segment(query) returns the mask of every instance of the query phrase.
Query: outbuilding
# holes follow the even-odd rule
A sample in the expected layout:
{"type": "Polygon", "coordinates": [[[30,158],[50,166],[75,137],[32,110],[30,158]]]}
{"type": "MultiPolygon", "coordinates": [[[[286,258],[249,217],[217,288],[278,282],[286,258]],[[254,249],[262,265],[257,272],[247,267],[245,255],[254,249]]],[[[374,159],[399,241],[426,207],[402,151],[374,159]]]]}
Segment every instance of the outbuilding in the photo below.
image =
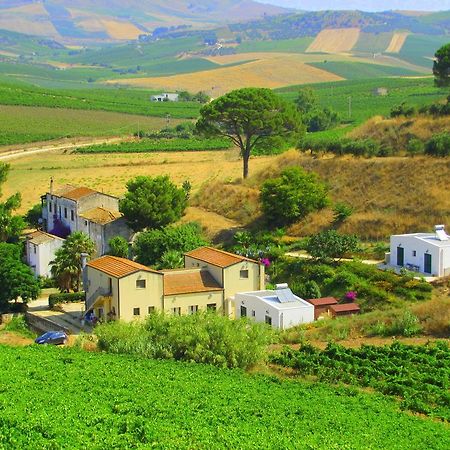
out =
{"type": "Polygon", "coordinates": [[[337,317],[351,315],[360,313],[360,306],[355,303],[347,303],[345,304],[341,304],[331,305],[330,308],[330,312],[333,317],[337,317]]]}
{"type": "Polygon", "coordinates": [[[275,328],[282,329],[286,329],[300,324],[309,323],[314,321],[314,306],[310,303],[293,294],[287,284],[277,284],[275,290],[262,290],[258,291],[237,293],[234,297],[233,301],[235,305],[236,318],[247,317],[257,322],[264,322],[275,328]]]}
{"type": "Polygon", "coordinates": [[[324,298],[310,299],[306,300],[314,306],[314,319],[316,320],[322,315],[330,315],[330,307],[333,305],[337,305],[338,303],[337,299],[333,297],[322,297],[324,298]]]}

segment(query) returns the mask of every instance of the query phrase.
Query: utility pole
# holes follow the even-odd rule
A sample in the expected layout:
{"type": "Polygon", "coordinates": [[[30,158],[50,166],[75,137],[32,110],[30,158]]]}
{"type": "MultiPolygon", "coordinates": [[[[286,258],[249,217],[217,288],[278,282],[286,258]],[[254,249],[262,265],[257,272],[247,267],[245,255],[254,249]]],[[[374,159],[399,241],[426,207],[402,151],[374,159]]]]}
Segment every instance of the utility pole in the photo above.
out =
{"type": "Polygon", "coordinates": [[[352,114],[352,99],[350,95],[348,98],[348,115],[349,119],[351,118],[352,114]]]}

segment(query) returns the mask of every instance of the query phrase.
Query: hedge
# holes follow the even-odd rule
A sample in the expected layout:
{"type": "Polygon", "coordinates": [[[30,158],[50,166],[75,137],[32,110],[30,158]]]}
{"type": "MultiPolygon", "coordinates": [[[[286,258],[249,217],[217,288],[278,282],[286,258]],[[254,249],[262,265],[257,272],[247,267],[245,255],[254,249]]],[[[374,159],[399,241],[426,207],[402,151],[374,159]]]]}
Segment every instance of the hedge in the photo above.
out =
{"type": "Polygon", "coordinates": [[[62,303],[67,303],[84,301],[85,299],[85,292],[79,292],[75,293],[66,293],[50,294],[48,300],[49,307],[52,308],[56,305],[62,303]]]}

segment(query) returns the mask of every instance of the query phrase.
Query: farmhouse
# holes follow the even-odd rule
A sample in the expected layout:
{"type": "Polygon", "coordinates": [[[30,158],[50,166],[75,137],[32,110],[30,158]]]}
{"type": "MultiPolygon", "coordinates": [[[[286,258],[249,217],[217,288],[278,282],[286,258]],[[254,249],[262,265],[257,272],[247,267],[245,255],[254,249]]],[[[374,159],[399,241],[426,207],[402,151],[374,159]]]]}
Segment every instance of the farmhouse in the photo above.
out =
{"type": "Polygon", "coordinates": [[[378,96],[387,96],[388,94],[388,89],[384,87],[378,87],[373,90],[373,95],[378,96]]]}
{"type": "Polygon", "coordinates": [[[152,96],[151,99],[151,101],[156,102],[165,102],[170,101],[177,102],[179,98],[179,94],[175,93],[160,93],[162,94],[152,96]]]}
{"type": "Polygon", "coordinates": [[[130,260],[106,255],[84,264],[84,283],[86,294],[86,312],[93,310],[96,316],[105,320],[120,319],[127,321],[142,318],[154,311],[163,311],[176,315],[189,314],[208,309],[217,311],[230,317],[234,316],[231,299],[239,290],[252,290],[264,288],[264,266],[256,261],[209,247],[204,247],[185,254],[185,269],[156,271],[130,260]]]}
{"type": "Polygon", "coordinates": [[[49,264],[55,257],[55,252],[64,244],[64,239],[54,235],[39,230],[27,235],[25,247],[26,253],[26,261],[36,276],[50,277],[51,273],[49,264]]]}
{"type": "Polygon", "coordinates": [[[234,297],[237,318],[244,317],[248,317],[257,322],[264,322],[275,328],[286,329],[304,323],[309,323],[314,321],[314,306],[306,301],[298,297],[292,293],[287,284],[278,284],[275,290],[262,290],[258,291],[237,293],[234,297]]]}
{"type": "Polygon", "coordinates": [[[450,237],[446,234],[444,225],[435,225],[435,233],[418,233],[398,235],[392,235],[390,239],[390,252],[386,256],[386,260],[390,266],[397,268],[404,268],[430,276],[442,277],[450,275],[450,237]]]}

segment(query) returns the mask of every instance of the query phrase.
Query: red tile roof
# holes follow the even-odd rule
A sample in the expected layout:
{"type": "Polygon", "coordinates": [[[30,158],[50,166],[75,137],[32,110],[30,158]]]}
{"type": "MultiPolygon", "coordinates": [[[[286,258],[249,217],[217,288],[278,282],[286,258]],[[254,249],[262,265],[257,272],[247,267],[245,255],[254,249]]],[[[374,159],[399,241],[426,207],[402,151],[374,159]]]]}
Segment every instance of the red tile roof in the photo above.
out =
{"type": "Polygon", "coordinates": [[[169,271],[164,273],[164,296],[172,295],[216,291],[222,291],[223,289],[211,275],[209,272],[202,270],[194,270],[186,269],[188,270],[169,271]]]}
{"type": "Polygon", "coordinates": [[[107,209],[102,207],[96,207],[82,213],[80,216],[94,223],[104,225],[114,221],[122,217],[124,215],[118,211],[112,210],[107,209]]]}
{"type": "Polygon", "coordinates": [[[93,260],[86,265],[109,275],[116,278],[121,278],[129,275],[139,271],[143,271],[162,274],[143,265],[128,259],[107,255],[98,258],[93,260]]]}
{"type": "Polygon", "coordinates": [[[325,298],[310,299],[306,300],[310,303],[315,306],[321,306],[336,305],[338,302],[336,298],[332,297],[323,297],[325,298]]]}
{"type": "Polygon", "coordinates": [[[221,250],[210,247],[202,247],[189,252],[184,255],[219,267],[225,268],[243,261],[247,261],[259,264],[259,262],[236,254],[231,253],[221,250]]]}
{"type": "Polygon", "coordinates": [[[345,312],[358,312],[360,309],[359,305],[355,303],[349,303],[345,304],[339,304],[330,306],[330,310],[336,313],[345,312]]]}

